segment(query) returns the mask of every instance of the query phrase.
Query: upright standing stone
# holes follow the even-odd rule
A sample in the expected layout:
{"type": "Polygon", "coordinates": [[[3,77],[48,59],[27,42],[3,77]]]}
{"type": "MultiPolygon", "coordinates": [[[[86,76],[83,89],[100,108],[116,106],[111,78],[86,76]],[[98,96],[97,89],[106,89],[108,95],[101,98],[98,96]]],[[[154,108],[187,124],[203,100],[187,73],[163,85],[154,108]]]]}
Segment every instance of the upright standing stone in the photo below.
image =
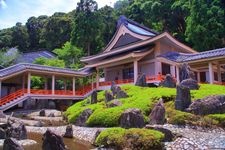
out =
{"type": "Polygon", "coordinates": [[[167,74],[165,78],[160,84],[161,86],[171,88],[175,88],[176,86],[176,82],[173,78],[172,75],[168,74],[167,74]]]}
{"type": "Polygon", "coordinates": [[[64,137],[69,138],[73,138],[73,130],[72,125],[68,125],[66,128],[66,133],[65,131],[64,137]]]}
{"type": "Polygon", "coordinates": [[[191,79],[195,79],[194,73],[192,72],[190,66],[186,63],[185,63],[181,65],[180,68],[180,73],[179,71],[180,77],[180,82],[186,79],[193,78],[191,79]]]}
{"type": "Polygon", "coordinates": [[[147,86],[146,77],[146,75],[144,74],[140,74],[142,75],[139,75],[137,80],[135,84],[136,86],[145,87],[147,86]]]}
{"type": "Polygon", "coordinates": [[[121,115],[119,119],[120,126],[124,128],[141,128],[145,126],[144,119],[144,118],[140,110],[139,109],[131,108],[126,110],[125,110],[121,115]]]}
{"type": "Polygon", "coordinates": [[[114,97],[111,92],[107,91],[105,91],[105,101],[108,102],[114,99],[114,97]]]}
{"type": "Polygon", "coordinates": [[[87,120],[93,112],[90,108],[88,108],[84,110],[76,119],[75,123],[74,124],[78,126],[86,126],[86,122],[87,120]]]}
{"type": "Polygon", "coordinates": [[[8,138],[4,140],[3,149],[4,150],[24,150],[24,149],[15,139],[11,138],[8,138]]]}
{"type": "Polygon", "coordinates": [[[114,81],[111,83],[111,88],[110,89],[112,92],[113,96],[115,96],[117,87],[118,87],[114,81]]]}
{"type": "Polygon", "coordinates": [[[65,145],[61,136],[58,135],[49,130],[47,130],[44,134],[42,140],[43,140],[42,149],[43,150],[66,150],[65,145]]]}
{"type": "Polygon", "coordinates": [[[195,80],[191,78],[187,79],[186,79],[181,82],[180,85],[188,88],[191,90],[198,90],[199,88],[198,82],[195,80]]]}
{"type": "Polygon", "coordinates": [[[93,104],[97,103],[97,91],[93,91],[91,95],[91,104],[93,104]]]}
{"type": "Polygon", "coordinates": [[[179,85],[177,85],[177,90],[175,104],[175,109],[182,111],[183,111],[187,108],[188,108],[191,103],[191,98],[190,89],[186,87],[179,85]]]}
{"type": "Polygon", "coordinates": [[[116,98],[119,98],[117,99],[122,98],[127,98],[128,96],[126,92],[121,89],[122,88],[118,86],[116,89],[116,98]]]}
{"type": "Polygon", "coordinates": [[[150,115],[150,124],[164,124],[165,122],[165,108],[163,104],[163,102],[161,99],[154,107],[150,115]]]}

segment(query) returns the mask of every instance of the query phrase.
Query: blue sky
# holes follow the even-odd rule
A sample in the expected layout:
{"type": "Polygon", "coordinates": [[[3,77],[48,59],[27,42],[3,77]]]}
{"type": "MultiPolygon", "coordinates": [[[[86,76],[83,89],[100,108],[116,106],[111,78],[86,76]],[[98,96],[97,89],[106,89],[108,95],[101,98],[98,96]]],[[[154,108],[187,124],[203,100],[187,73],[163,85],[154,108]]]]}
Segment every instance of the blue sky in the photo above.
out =
{"type": "MultiPolygon", "coordinates": [[[[1,29],[14,26],[16,22],[20,22],[25,23],[29,17],[33,16],[46,15],[50,16],[51,15],[55,12],[68,12],[76,8],[76,5],[79,0],[0,0],[0,29],[1,29]]],[[[107,5],[113,6],[113,5],[116,0],[95,0],[98,2],[99,8],[104,6],[107,5]]]]}

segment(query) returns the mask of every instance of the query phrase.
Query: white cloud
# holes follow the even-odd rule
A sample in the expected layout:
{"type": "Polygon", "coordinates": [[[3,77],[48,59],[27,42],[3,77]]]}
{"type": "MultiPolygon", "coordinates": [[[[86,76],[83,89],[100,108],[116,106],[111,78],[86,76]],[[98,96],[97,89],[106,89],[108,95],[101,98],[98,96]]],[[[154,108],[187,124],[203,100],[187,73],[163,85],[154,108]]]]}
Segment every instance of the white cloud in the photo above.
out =
{"type": "Polygon", "coordinates": [[[5,1],[4,0],[0,0],[0,8],[4,8],[3,9],[7,8],[7,5],[5,1]]]}
{"type": "MultiPolygon", "coordinates": [[[[7,8],[5,9],[0,10],[0,20],[1,24],[0,25],[0,29],[3,28],[14,26],[17,22],[25,23],[29,17],[33,16],[37,17],[41,15],[46,15],[50,16],[56,12],[69,12],[75,9],[77,4],[80,0],[5,0],[0,0],[0,8],[7,8]]],[[[102,6],[108,5],[113,6],[113,5],[116,0],[96,0],[100,9],[102,6]]]]}

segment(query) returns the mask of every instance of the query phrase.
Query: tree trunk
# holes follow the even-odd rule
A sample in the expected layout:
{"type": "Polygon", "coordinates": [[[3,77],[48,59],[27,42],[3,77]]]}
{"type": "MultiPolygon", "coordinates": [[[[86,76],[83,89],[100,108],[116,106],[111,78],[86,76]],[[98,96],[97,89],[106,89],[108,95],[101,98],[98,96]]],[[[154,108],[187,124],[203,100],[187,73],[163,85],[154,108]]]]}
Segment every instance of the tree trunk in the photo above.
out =
{"type": "Polygon", "coordinates": [[[90,43],[88,43],[87,46],[87,55],[90,56],[90,43]]]}

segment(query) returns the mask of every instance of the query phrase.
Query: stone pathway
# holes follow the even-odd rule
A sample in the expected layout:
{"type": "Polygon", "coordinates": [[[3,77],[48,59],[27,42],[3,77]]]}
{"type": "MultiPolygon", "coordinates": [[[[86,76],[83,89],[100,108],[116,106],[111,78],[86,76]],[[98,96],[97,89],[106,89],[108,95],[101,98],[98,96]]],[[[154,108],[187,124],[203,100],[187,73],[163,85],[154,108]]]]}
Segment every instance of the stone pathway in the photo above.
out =
{"type": "Polygon", "coordinates": [[[165,143],[165,146],[167,150],[224,150],[225,148],[225,132],[222,128],[212,129],[207,129],[199,127],[193,127],[189,126],[185,127],[181,127],[176,125],[172,125],[167,124],[163,125],[156,125],[162,127],[163,127],[170,130],[171,132],[182,136],[178,138],[174,141],[165,143]]]}

